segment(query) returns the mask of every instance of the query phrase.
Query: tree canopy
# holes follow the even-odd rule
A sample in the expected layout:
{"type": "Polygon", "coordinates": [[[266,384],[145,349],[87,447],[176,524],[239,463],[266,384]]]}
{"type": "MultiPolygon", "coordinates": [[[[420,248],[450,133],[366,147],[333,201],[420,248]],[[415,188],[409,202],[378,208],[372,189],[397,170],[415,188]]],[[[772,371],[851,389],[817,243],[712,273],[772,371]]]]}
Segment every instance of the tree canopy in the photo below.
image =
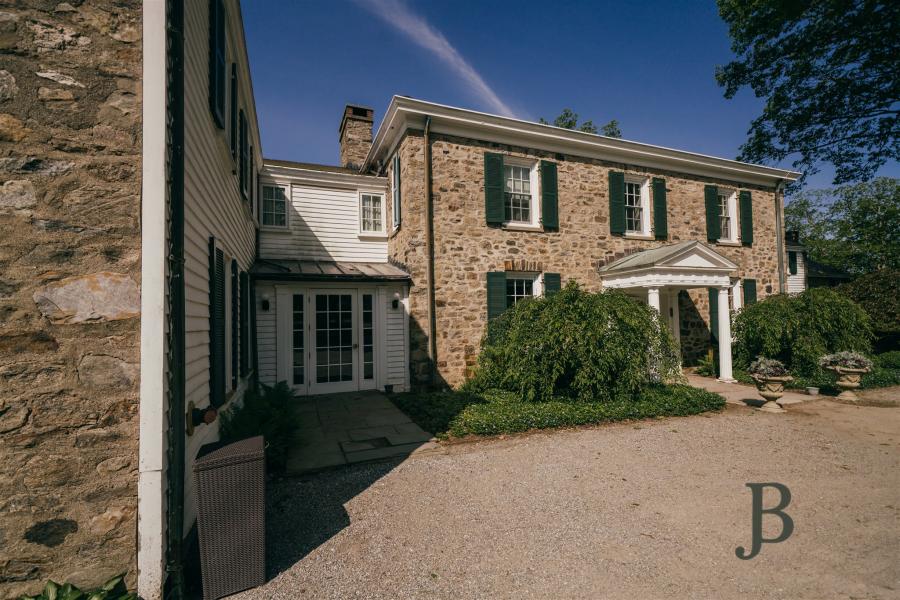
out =
{"type": "Polygon", "coordinates": [[[900,160],[900,78],[898,68],[900,53],[900,2],[889,0],[718,0],[719,13],[729,28],[735,60],[717,69],[716,77],[727,98],[733,98],[740,89],[749,86],[757,97],[766,99],[762,114],[753,120],[738,159],[756,162],[778,161],[793,157],[793,166],[808,174],[818,171],[817,163],[832,163],[835,168],[835,184],[868,180],[889,160],[900,160]]]}
{"type": "MultiPolygon", "coordinates": [[[[560,114],[554,120],[552,125],[563,128],[583,131],[584,132],[603,135],[609,137],[621,138],[622,136],[618,121],[612,120],[602,126],[599,130],[592,120],[582,121],[580,125],[578,123],[578,114],[568,108],[564,108],[560,114]]],[[[542,118],[539,118],[539,123],[544,124],[552,124],[542,118]]]]}
{"type": "Polygon", "coordinates": [[[785,207],[785,229],[798,231],[811,259],[826,265],[855,274],[863,274],[885,269],[900,269],[900,179],[881,177],[870,182],[844,185],[832,189],[804,191],[794,196],[785,207]]]}

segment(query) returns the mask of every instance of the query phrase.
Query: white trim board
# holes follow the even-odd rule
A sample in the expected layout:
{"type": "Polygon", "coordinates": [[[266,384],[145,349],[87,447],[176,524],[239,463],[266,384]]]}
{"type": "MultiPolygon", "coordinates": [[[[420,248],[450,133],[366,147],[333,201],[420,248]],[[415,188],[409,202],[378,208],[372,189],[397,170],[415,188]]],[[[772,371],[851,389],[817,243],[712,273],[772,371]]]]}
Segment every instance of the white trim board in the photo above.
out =
{"type": "Polygon", "coordinates": [[[362,170],[381,163],[393,153],[395,147],[408,128],[423,129],[425,118],[430,116],[432,132],[600,159],[606,161],[775,187],[782,180],[793,181],[799,178],[801,173],[710,156],[702,154],[603,136],[438,104],[394,95],[372,145],[362,170]]]}

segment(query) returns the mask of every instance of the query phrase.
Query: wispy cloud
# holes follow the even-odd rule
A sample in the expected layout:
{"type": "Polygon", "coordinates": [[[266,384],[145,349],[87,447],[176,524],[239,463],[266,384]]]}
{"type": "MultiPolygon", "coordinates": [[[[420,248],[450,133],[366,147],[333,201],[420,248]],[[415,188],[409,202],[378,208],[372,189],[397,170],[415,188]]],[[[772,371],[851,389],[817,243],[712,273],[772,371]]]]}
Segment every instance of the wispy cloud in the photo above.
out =
{"type": "Polygon", "coordinates": [[[504,116],[515,117],[515,113],[499,97],[472,66],[460,54],[450,43],[441,32],[432,27],[424,18],[413,13],[403,0],[356,0],[359,4],[365,7],[388,24],[404,34],[412,41],[433,54],[442,61],[461,77],[471,89],[491,110],[504,116]]]}

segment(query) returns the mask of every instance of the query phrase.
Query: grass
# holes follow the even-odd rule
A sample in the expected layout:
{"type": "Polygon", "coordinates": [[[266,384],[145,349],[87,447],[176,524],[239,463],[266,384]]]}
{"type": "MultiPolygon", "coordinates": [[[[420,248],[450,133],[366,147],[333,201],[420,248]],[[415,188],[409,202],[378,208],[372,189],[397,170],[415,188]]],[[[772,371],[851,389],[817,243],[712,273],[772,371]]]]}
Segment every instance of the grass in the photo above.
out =
{"type": "Polygon", "coordinates": [[[469,435],[495,435],[558,427],[569,427],[618,421],[670,416],[685,416],[720,409],[725,405],[722,396],[684,385],[651,386],[636,399],[626,399],[603,402],[579,402],[567,400],[556,400],[544,402],[525,402],[513,393],[495,390],[479,394],[461,392],[409,393],[392,396],[394,403],[422,428],[443,439],[463,437],[469,435]]]}

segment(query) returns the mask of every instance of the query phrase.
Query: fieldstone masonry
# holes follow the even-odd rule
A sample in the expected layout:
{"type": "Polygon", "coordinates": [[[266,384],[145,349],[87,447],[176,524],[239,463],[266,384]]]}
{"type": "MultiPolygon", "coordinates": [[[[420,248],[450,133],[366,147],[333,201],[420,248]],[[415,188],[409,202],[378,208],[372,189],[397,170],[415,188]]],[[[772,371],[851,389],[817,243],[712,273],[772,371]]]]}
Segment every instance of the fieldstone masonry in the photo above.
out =
{"type": "Polygon", "coordinates": [[[49,1],[35,0],[0,2],[0,345],[0,599],[35,592],[47,578],[89,586],[126,569],[134,584],[137,477],[140,277],[140,141],[141,5],[138,0],[49,1]]]}
{"type": "MultiPolygon", "coordinates": [[[[516,270],[529,263],[540,264],[543,271],[560,273],[563,285],[574,279],[589,291],[602,289],[598,265],[628,253],[686,240],[706,241],[704,185],[715,184],[753,192],[754,240],[752,247],[716,244],[714,249],[740,266],[736,276],[757,279],[759,299],[778,289],[774,189],[684,174],[650,169],[436,134],[432,139],[435,258],[435,293],[437,332],[437,370],[442,384],[460,385],[475,361],[486,324],[486,274],[491,271],[516,270]],[[486,226],[484,199],[484,155],[486,151],[557,162],[560,229],[537,232],[508,230],[486,226]],[[666,178],[669,240],[663,241],[626,238],[609,234],[608,170],[666,178]]],[[[424,144],[421,132],[409,131],[400,144],[403,221],[401,228],[389,240],[389,258],[411,273],[410,308],[412,382],[427,383],[430,369],[427,356],[427,312],[425,282],[424,144]]],[[[706,289],[682,293],[682,347],[686,362],[693,362],[709,348],[709,309],[706,289]]]]}

